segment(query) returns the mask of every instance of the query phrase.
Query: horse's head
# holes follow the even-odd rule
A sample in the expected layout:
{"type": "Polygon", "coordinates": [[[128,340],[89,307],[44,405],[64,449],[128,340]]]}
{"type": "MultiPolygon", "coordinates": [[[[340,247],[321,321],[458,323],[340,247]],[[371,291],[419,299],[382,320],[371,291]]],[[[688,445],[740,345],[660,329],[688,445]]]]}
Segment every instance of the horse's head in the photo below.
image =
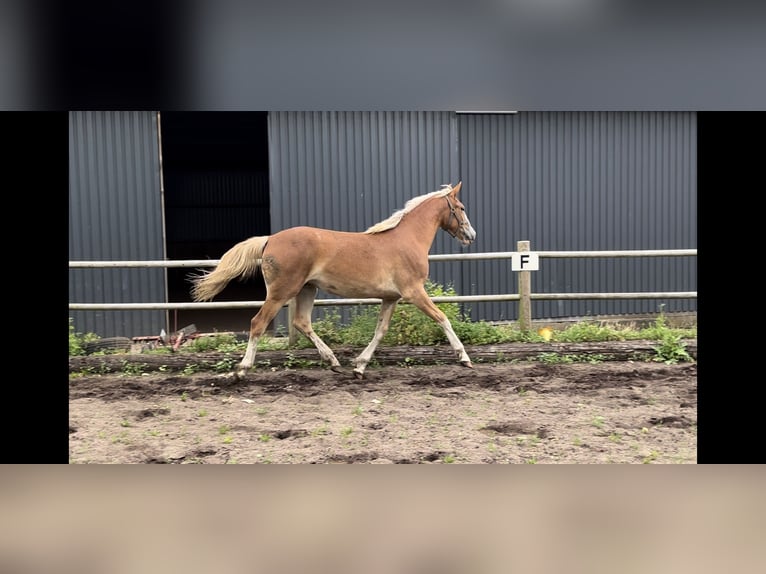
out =
{"type": "Polygon", "coordinates": [[[446,202],[450,212],[442,219],[442,228],[466,246],[473,242],[476,237],[476,232],[469,220],[463,204],[457,197],[462,185],[461,181],[456,186],[452,188],[451,192],[445,196],[446,202]]]}

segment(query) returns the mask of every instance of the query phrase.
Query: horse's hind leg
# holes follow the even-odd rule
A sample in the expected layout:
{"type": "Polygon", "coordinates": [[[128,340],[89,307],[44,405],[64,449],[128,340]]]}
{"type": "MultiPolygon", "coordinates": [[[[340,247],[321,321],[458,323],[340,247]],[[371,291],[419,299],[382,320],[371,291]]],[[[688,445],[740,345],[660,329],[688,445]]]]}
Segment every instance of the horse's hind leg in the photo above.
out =
{"type": "Polygon", "coordinates": [[[273,299],[269,299],[267,295],[266,301],[255,316],[251,320],[250,332],[246,352],[237,370],[234,374],[235,378],[241,378],[245,376],[249,368],[253,366],[255,358],[258,340],[263,334],[270,323],[284,305],[286,301],[273,299]]]}
{"type": "Polygon", "coordinates": [[[392,315],[398,301],[396,300],[383,300],[380,311],[374,335],[371,341],[361,354],[354,360],[355,365],[354,372],[357,378],[362,378],[367,365],[368,365],[377,346],[385,335],[388,329],[392,315]]]}
{"type": "Polygon", "coordinates": [[[332,351],[313,330],[312,326],[311,317],[314,301],[317,291],[316,287],[309,285],[305,285],[295,298],[296,305],[295,314],[293,321],[293,325],[313,343],[319,352],[322,359],[329,362],[333,371],[340,372],[340,363],[332,351]]]}
{"type": "Polygon", "coordinates": [[[473,368],[471,360],[466,352],[462,343],[455,333],[447,316],[433,303],[424,289],[407,297],[407,299],[429,317],[435,321],[441,326],[445,333],[451,346],[462,364],[467,367],[473,368]]]}

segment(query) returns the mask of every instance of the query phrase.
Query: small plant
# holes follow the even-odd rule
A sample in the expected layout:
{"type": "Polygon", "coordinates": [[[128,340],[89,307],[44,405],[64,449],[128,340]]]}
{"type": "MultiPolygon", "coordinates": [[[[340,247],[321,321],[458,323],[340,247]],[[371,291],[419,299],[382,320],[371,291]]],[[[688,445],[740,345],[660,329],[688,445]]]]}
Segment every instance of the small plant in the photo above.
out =
{"type": "Polygon", "coordinates": [[[603,428],[604,424],[604,417],[600,416],[595,416],[591,422],[592,425],[598,428],[603,428]]]}
{"type": "Polygon", "coordinates": [[[653,450],[648,455],[643,458],[642,463],[645,464],[649,464],[656,460],[658,456],[657,452],[653,450]]]}
{"type": "Polygon", "coordinates": [[[686,350],[686,346],[681,340],[680,335],[669,332],[665,332],[660,340],[660,344],[654,348],[657,354],[654,360],[657,362],[663,362],[666,364],[675,364],[681,361],[686,361],[693,362],[693,360],[686,350]]]}
{"type": "Polygon", "coordinates": [[[181,393],[180,399],[182,402],[186,402],[188,400],[189,396],[187,392],[185,391],[181,393]]]}
{"type": "Polygon", "coordinates": [[[132,426],[129,420],[122,420],[120,424],[123,427],[130,427],[132,426]]]}
{"type": "Polygon", "coordinates": [[[227,372],[233,369],[237,363],[236,359],[230,357],[226,357],[213,364],[213,370],[217,372],[227,372]]]}
{"type": "Polygon", "coordinates": [[[271,440],[271,435],[267,433],[263,433],[259,435],[258,440],[262,442],[267,442],[271,440]]]}
{"type": "Polygon", "coordinates": [[[364,412],[360,404],[359,406],[355,407],[352,413],[354,416],[358,416],[362,414],[364,412]]]}
{"type": "Polygon", "coordinates": [[[230,430],[231,430],[229,425],[221,425],[218,430],[219,434],[224,435],[230,432],[230,430]]]}
{"type": "Polygon", "coordinates": [[[455,456],[451,454],[447,454],[442,459],[444,463],[450,464],[455,462],[455,456]]]}
{"type": "Polygon", "coordinates": [[[225,444],[229,444],[233,441],[233,437],[229,435],[228,435],[224,437],[222,441],[225,444]]]}
{"type": "Polygon", "coordinates": [[[208,415],[208,411],[205,409],[200,409],[197,414],[199,418],[200,417],[204,417],[208,415]]]}
{"type": "Polygon", "coordinates": [[[190,345],[193,351],[198,352],[219,351],[231,349],[232,347],[237,345],[236,337],[234,335],[226,334],[217,334],[210,336],[204,336],[194,339],[190,345]]]}
{"type": "Polygon", "coordinates": [[[349,427],[347,427],[341,430],[341,434],[343,437],[347,437],[351,434],[353,433],[353,428],[349,427]]]}
{"type": "Polygon", "coordinates": [[[600,341],[621,340],[622,338],[618,331],[605,326],[601,326],[591,321],[583,321],[575,324],[557,333],[557,340],[563,342],[589,342],[600,341]]]}
{"type": "Polygon", "coordinates": [[[297,357],[292,353],[288,353],[287,358],[284,360],[283,365],[286,369],[291,369],[306,368],[316,366],[319,364],[317,361],[309,359],[302,359],[297,357]]]}
{"type": "Polygon", "coordinates": [[[90,342],[97,341],[100,337],[94,333],[80,333],[75,331],[75,328],[73,323],[74,319],[70,317],[68,322],[69,334],[69,356],[74,356],[85,355],[84,345],[90,342]]]}
{"type": "Polygon", "coordinates": [[[574,362],[573,356],[569,355],[564,355],[552,352],[544,352],[540,353],[536,356],[536,360],[542,363],[547,364],[570,364],[574,362]]]}
{"type": "Polygon", "coordinates": [[[199,365],[192,363],[185,366],[182,371],[182,374],[188,376],[192,375],[197,372],[199,371],[199,365]]]}
{"type": "Polygon", "coordinates": [[[146,363],[131,363],[126,360],[121,363],[123,364],[122,371],[124,374],[131,375],[139,375],[145,372],[145,371],[148,366],[146,363]]]}

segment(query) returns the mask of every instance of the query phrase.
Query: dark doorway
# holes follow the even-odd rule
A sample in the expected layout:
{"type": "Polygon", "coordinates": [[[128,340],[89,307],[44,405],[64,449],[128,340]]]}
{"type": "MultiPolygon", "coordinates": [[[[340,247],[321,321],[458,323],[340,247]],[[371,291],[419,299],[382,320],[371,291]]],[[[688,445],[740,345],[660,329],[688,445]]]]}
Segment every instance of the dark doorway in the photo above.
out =
{"type": "MultiPolygon", "coordinates": [[[[269,164],[266,112],[160,112],[164,190],[167,257],[171,259],[219,259],[223,253],[236,243],[252,236],[270,234],[269,164]]],[[[233,331],[246,331],[255,309],[216,309],[212,310],[173,310],[169,312],[170,328],[176,330],[193,323],[200,332],[233,331]]],[[[216,301],[263,300],[266,291],[261,277],[242,282],[234,281],[216,297],[216,301]]],[[[168,272],[168,302],[191,302],[188,275],[196,270],[187,268],[170,268],[168,272]]]]}

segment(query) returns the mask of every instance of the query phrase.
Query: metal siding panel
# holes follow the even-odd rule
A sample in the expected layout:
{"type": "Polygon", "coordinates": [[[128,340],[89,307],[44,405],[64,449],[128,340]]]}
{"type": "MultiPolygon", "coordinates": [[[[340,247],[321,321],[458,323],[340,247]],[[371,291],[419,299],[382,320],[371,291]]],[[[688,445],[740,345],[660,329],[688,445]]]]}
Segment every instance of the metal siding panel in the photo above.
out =
{"type": "MultiPolygon", "coordinates": [[[[470,203],[481,251],[515,251],[517,240],[529,239],[533,250],[587,250],[696,248],[696,117],[693,113],[573,112],[524,112],[512,115],[460,115],[460,166],[466,188],[474,194],[481,193],[482,206],[470,203]]],[[[696,290],[696,258],[641,258],[637,259],[544,259],[531,281],[534,292],[567,292],[696,290]]],[[[538,301],[533,304],[534,318],[654,312],[664,303],[666,311],[696,310],[695,300],[599,300],[591,301],[538,301]]],[[[512,292],[517,289],[516,278],[503,280],[510,274],[507,262],[486,261],[469,264],[479,293],[512,292]]],[[[517,303],[474,303],[473,319],[517,319],[517,303]]]]}
{"type": "MultiPolygon", "coordinates": [[[[157,115],[153,112],[83,112],[69,113],[70,182],[69,187],[69,260],[152,260],[164,258],[157,130],[157,115]]],[[[165,271],[161,269],[76,269],[69,272],[70,302],[165,302],[165,271]]],[[[148,311],[70,311],[78,332],[93,332],[105,337],[157,334],[161,328],[166,328],[166,312],[148,311]]]]}
{"type": "MultiPolygon", "coordinates": [[[[271,112],[269,118],[271,193],[271,227],[274,231],[302,224],[345,231],[363,231],[402,207],[408,199],[440,188],[443,183],[455,183],[459,168],[457,157],[457,130],[452,112],[271,112]]],[[[439,282],[460,283],[459,267],[452,263],[432,264],[432,277],[439,282]]],[[[438,234],[432,253],[455,252],[457,243],[446,234],[438,234]]],[[[278,324],[285,325],[284,310],[277,319],[278,324]]],[[[348,317],[348,309],[341,309],[342,314],[348,317]]]]}

